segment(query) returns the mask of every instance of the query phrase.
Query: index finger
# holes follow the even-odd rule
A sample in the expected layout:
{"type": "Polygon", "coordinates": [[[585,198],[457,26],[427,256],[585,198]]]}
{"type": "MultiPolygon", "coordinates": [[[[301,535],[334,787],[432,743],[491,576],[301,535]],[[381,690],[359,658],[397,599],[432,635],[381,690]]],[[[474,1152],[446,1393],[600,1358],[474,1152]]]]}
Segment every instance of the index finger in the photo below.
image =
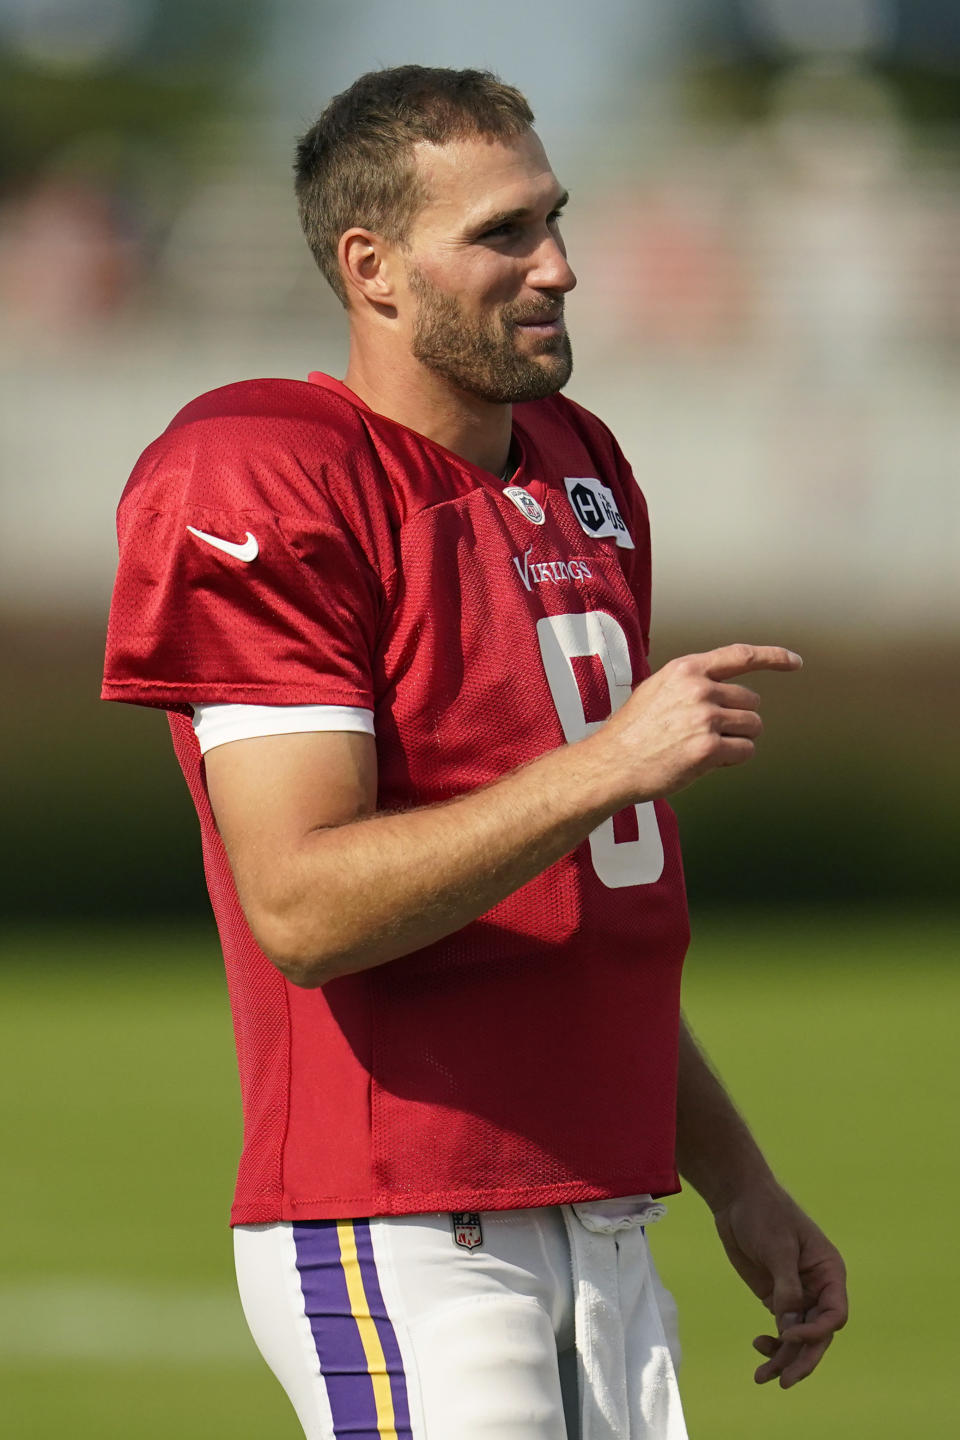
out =
{"type": "Polygon", "coordinates": [[[803,662],[799,655],[783,647],[754,645],[737,643],[718,648],[703,655],[704,671],[709,678],[724,680],[756,670],[769,670],[792,671],[802,668],[803,662]]]}

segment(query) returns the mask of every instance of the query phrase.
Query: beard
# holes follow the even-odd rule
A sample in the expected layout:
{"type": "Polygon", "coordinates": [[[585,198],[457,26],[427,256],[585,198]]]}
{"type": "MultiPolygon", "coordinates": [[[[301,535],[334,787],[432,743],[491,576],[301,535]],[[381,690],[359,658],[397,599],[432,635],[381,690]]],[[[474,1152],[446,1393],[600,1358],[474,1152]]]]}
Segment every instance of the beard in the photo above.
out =
{"type": "Polygon", "coordinates": [[[427,367],[467,393],[491,403],[509,404],[546,398],[562,389],[572,374],[572,350],[568,334],[541,338],[539,354],[521,354],[517,346],[518,323],[532,321],[543,315],[546,307],[505,306],[498,316],[468,318],[456,298],[437,289],[416,267],[410,270],[411,289],[419,302],[412,341],[412,354],[427,367]]]}

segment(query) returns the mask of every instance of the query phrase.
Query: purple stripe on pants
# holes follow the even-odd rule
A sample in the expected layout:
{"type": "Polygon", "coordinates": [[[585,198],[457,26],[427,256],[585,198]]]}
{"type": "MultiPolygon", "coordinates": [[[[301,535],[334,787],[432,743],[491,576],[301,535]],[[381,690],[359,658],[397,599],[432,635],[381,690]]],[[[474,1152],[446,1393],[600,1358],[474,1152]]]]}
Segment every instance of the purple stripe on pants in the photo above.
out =
{"type": "Polygon", "coordinates": [[[293,1224],[297,1264],[305,1306],[328,1395],[336,1437],[348,1436],[355,1440],[380,1440],[372,1381],[357,1324],[352,1312],[341,1262],[337,1221],[313,1221],[293,1224]]]}
{"type": "Polygon", "coordinates": [[[354,1227],[358,1258],[367,1301],[381,1344],[390,1381],[395,1417],[395,1426],[398,1440],[412,1440],[410,1417],[405,1373],[394,1328],[387,1312],[380,1287],[368,1220],[355,1220],[354,1227]]]}

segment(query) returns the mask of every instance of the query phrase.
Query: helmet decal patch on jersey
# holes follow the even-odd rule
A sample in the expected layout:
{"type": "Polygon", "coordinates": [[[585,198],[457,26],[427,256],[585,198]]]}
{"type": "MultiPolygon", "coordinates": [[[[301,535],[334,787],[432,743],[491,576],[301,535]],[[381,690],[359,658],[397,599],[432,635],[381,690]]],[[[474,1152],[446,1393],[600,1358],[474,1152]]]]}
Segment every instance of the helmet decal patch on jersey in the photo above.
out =
{"type": "Polygon", "coordinates": [[[594,538],[614,538],[618,547],[634,549],[634,543],[619,510],[613,492],[596,477],[565,477],[564,482],[571,506],[583,530],[594,538]]]}
{"type": "Polygon", "coordinates": [[[454,1241],[460,1247],[470,1250],[480,1247],[483,1243],[483,1238],[480,1212],[451,1212],[451,1219],[454,1241]]]}
{"type": "Polygon", "coordinates": [[[507,486],[502,493],[511,500],[528,520],[537,525],[544,525],[546,516],[542,508],[533,496],[524,488],[517,486],[507,486]]]}

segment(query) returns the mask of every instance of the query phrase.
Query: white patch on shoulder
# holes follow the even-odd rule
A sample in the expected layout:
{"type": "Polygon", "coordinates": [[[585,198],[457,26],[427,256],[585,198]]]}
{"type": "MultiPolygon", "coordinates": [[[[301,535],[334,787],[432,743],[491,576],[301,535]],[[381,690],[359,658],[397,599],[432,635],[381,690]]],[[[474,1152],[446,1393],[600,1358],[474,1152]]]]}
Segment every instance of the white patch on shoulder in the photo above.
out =
{"type": "Polygon", "coordinates": [[[584,532],[595,538],[614,538],[618,547],[634,549],[634,543],[619,510],[613,492],[597,477],[565,477],[564,481],[569,501],[579,523],[584,532]]]}

